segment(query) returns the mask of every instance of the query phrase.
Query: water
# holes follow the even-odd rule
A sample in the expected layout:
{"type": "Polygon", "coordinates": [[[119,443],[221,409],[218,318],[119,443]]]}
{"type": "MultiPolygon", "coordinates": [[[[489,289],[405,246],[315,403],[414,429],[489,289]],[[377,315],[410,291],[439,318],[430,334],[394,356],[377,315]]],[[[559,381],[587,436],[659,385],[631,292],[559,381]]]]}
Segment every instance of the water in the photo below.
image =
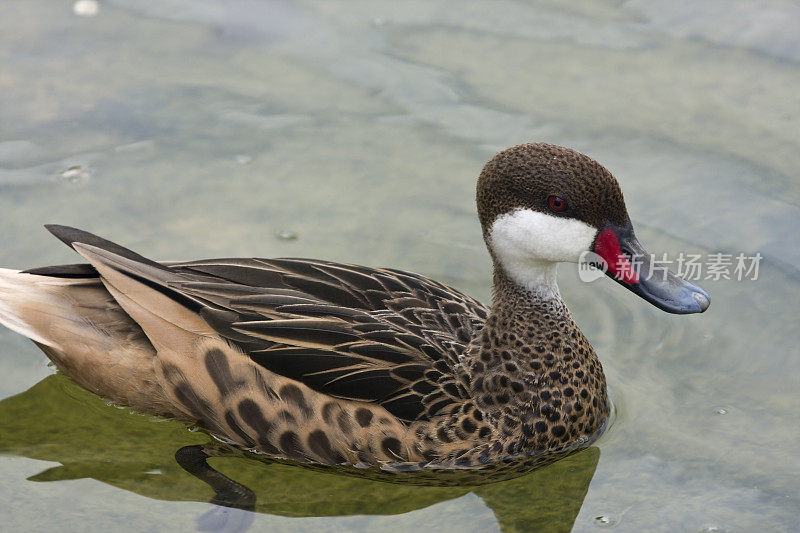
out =
{"type": "Polygon", "coordinates": [[[4,530],[185,530],[223,524],[266,530],[514,530],[717,531],[793,530],[800,512],[798,397],[799,353],[800,240],[800,96],[800,10],[789,2],[574,2],[318,3],[173,0],[147,4],[118,0],[92,3],[7,1],[0,22],[0,266],[25,267],[78,260],[40,227],[50,221],[87,228],[160,260],[231,256],[305,256],[409,269],[449,283],[485,301],[489,294],[489,265],[474,212],[474,181],[483,163],[497,150],[527,140],[545,140],[579,149],[602,161],[618,177],[641,241],[653,252],[763,254],[758,281],[702,281],[714,302],[704,316],[667,316],[607,280],[584,285],[570,266],[561,267],[561,291],[603,362],[619,416],[598,446],[524,478],[478,488],[413,488],[233,459],[213,463],[259,494],[259,513],[218,516],[209,489],[180,470],[171,458],[176,448],[206,439],[178,424],[120,410],[56,377],[34,345],[5,329],[0,333],[0,501],[4,501],[4,530]]]}

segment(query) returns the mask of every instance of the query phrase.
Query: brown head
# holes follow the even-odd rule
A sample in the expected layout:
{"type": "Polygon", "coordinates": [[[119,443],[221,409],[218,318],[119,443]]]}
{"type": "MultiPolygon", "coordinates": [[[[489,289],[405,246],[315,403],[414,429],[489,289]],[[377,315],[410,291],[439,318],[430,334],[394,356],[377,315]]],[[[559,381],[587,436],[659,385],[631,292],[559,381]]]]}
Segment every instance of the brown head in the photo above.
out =
{"type": "Polygon", "coordinates": [[[570,149],[545,143],[531,143],[513,147],[499,153],[486,164],[478,180],[477,191],[478,212],[484,236],[497,269],[501,269],[515,283],[538,295],[556,295],[555,266],[557,262],[576,262],[590,260],[604,269],[607,275],[653,304],[672,313],[691,313],[704,311],[710,303],[709,295],[701,289],[665,271],[652,269],[650,257],[636,240],[619,185],[610,172],[592,158],[570,149]]]}
{"type": "Polygon", "coordinates": [[[629,221],[622,193],[616,180],[607,169],[591,158],[572,149],[545,143],[530,143],[513,147],[500,152],[485,165],[478,180],[477,191],[478,214],[485,233],[497,217],[515,208],[526,208],[548,213],[561,217],[575,218],[596,227],[602,227],[607,221],[624,227],[629,221]],[[566,210],[556,211],[550,207],[548,200],[552,195],[566,201],[566,210]]]}

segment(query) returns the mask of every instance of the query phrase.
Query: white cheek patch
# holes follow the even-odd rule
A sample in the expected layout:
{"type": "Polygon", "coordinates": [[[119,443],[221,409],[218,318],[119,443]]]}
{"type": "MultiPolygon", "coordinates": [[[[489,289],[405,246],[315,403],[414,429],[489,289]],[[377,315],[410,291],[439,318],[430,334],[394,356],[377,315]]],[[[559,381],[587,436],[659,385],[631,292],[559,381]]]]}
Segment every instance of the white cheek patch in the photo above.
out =
{"type": "Polygon", "coordinates": [[[582,221],[554,216],[528,209],[519,209],[498,217],[490,228],[488,242],[495,255],[509,275],[518,283],[529,288],[539,285],[555,287],[555,263],[560,262],[578,262],[581,253],[590,249],[598,230],[582,221]]]}
{"type": "Polygon", "coordinates": [[[598,230],[580,220],[558,217],[528,209],[520,209],[500,216],[492,224],[489,235],[493,250],[499,255],[513,255],[518,258],[557,262],[577,262],[581,253],[589,250],[598,230]]]}

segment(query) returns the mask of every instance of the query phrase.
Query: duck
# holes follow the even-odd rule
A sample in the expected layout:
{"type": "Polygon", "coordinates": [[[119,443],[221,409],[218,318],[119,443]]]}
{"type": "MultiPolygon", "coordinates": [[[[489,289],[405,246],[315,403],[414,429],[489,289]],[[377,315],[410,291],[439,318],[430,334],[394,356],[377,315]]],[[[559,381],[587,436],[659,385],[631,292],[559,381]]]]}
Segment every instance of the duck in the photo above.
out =
{"type": "Polygon", "coordinates": [[[230,446],[301,464],[390,469],[413,465],[440,469],[482,467],[515,457],[569,451],[596,439],[607,426],[612,410],[601,362],[569,312],[557,285],[557,263],[579,263],[589,254],[601,272],[656,307],[673,314],[703,313],[710,305],[709,293],[668,271],[656,271],[636,237],[618,182],[603,165],[576,150],[545,143],[527,143],[501,151],[486,163],[478,179],[476,193],[478,217],[493,266],[493,297],[488,306],[452,287],[411,272],[310,259],[229,258],[159,263],[96,235],[67,226],[49,225],[45,227],[88,262],[0,272],[0,323],[32,340],[61,372],[82,387],[114,403],[142,412],[192,423],[230,446]]]}

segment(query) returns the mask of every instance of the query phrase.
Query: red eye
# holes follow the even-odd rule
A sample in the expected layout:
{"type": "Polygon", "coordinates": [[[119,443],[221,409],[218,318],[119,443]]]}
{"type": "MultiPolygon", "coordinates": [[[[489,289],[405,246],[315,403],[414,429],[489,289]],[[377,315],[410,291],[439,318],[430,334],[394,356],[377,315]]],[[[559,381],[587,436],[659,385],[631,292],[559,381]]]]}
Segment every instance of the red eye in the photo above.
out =
{"type": "Polygon", "coordinates": [[[565,211],[568,207],[566,201],[559,197],[554,195],[548,197],[548,202],[549,206],[553,211],[557,212],[561,212],[565,211]]]}

